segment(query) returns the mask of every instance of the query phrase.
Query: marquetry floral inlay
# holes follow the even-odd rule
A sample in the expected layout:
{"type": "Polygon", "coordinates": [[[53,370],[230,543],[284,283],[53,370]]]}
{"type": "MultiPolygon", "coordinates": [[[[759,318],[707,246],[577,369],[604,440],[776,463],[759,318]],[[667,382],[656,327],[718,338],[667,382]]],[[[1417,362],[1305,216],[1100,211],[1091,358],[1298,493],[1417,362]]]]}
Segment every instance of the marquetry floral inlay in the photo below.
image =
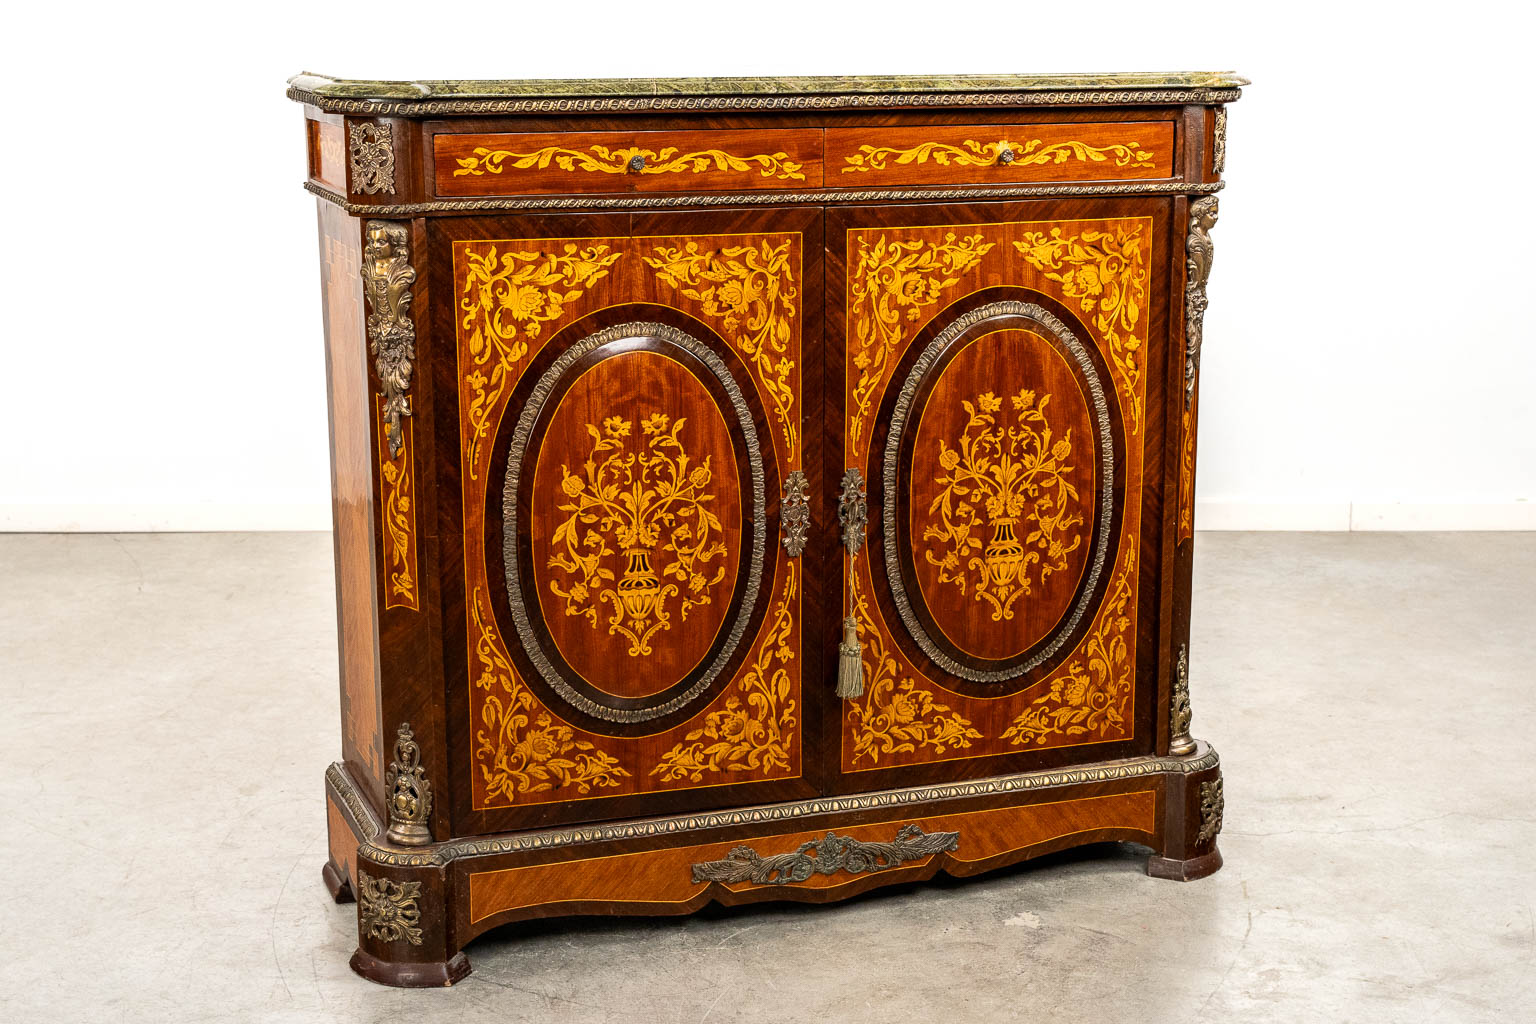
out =
{"type": "Polygon", "coordinates": [[[660,279],[701,304],[706,315],[721,319],[730,338],[756,369],[762,386],[771,401],[788,449],[790,464],[796,462],[799,433],[794,412],[793,362],[789,357],[798,294],[790,259],[791,242],[775,246],[765,239],[756,245],[735,246],[701,251],[697,242],[689,242],[682,248],[657,246],[654,257],[641,257],[660,279]]]}
{"type": "Polygon", "coordinates": [[[554,530],[548,564],[565,575],[565,581],[550,580],[549,589],[565,601],[565,614],[585,616],[596,630],[601,611],[610,635],[622,633],[630,639],[629,656],[651,655],[650,637],[660,630],[671,630],[672,599],[681,598],[675,610],[685,622],[690,608],[711,603],[713,592],[727,574],[723,526],[713,510],[711,457],[692,465],[681,436],[687,420],[656,411],[640,420],[641,435],[634,437],[634,422],[616,415],[586,426],[593,443],[588,458],[575,474],[562,465],[561,493],[568,500],[557,508],[568,516],[554,530]]]}
{"type": "Polygon", "coordinates": [[[938,756],[951,749],[968,748],[983,736],[967,719],[935,700],[932,691],[918,687],[912,678],[902,676],[898,660],[887,651],[884,637],[871,615],[867,598],[858,587],[856,578],[851,580],[853,609],[862,640],[866,686],[862,698],[848,701],[848,714],[854,742],[852,765],[865,758],[877,765],[882,757],[910,753],[925,747],[938,756]]]}
{"type": "Polygon", "coordinates": [[[758,171],[763,178],[804,181],[803,165],[792,160],[783,152],[742,156],[716,149],[682,152],[676,146],[655,150],[632,146],[611,148],[595,144],[585,151],[552,146],[524,153],[480,147],[474,149],[469,157],[457,158],[453,176],[500,174],[507,169],[547,169],[551,164],[563,171],[614,174],[642,174],[703,173],[711,170],[742,172],[758,171]]]}
{"type": "Polygon", "coordinates": [[[1066,295],[1078,300],[1080,309],[1092,317],[1092,324],[1104,338],[1125,405],[1125,417],[1129,434],[1139,434],[1142,428],[1143,408],[1139,385],[1143,369],[1141,353],[1146,336],[1137,336],[1147,307],[1147,242],[1139,223],[1129,227],[1122,225],[1108,231],[1090,230],[1064,237],[1061,228],[1052,228],[1050,233],[1029,232],[1014,245],[1024,259],[1051,280],[1061,284],[1066,295]]]}
{"type": "Polygon", "coordinates": [[[475,635],[475,657],[481,667],[473,685],[486,692],[481,710],[482,728],[476,731],[476,758],[489,798],[515,802],[520,794],[571,788],[583,795],[595,787],[613,787],[630,774],[615,758],[586,741],[576,739],[574,731],[545,712],[502,653],[501,642],[484,609],[479,587],[473,593],[471,614],[475,635]]]}
{"type": "Polygon", "coordinates": [[[1134,640],[1132,596],[1136,560],[1134,552],[1128,553],[1110,585],[1108,596],[1090,633],[1063,672],[1052,681],[1048,692],[1035,700],[1001,735],[1016,745],[1042,744],[1051,739],[1105,734],[1123,728],[1132,688],[1133,653],[1131,645],[1134,640]]]}
{"type": "Polygon", "coordinates": [[[923,308],[937,303],[943,290],[957,283],[961,274],[974,268],[995,245],[978,234],[959,240],[950,232],[940,244],[920,240],[894,241],[882,233],[872,243],[867,236],[860,236],[849,279],[851,292],[850,311],[856,347],[852,363],[859,372],[848,411],[850,437],[854,455],[863,449],[862,432],[890,358],[905,338],[906,323],[918,320],[923,308]]]}
{"type": "Polygon", "coordinates": [[[788,771],[796,721],[796,702],[790,698],[791,682],[790,662],[796,657],[792,637],[800,564],[791,560],[788,564],[785,587],[771,614],[771,625],[765,630],[750,667],[737,683],[721,710],[707,714],[703,727],[689,731],[683,740],[664,754],[650,772],[668,782],[686,778],[695,784],[716,773],[788,771]]]}
{"type": "Polygon", "coordinates": [[[397,459],[387,458],[382,447],[380,451],[380,466],[383,500],[382,521],[388,586],[386,592],[386,608],[401,606],[418,609],[417,586],[413,571],[415,562],[413,498],[412,491],[412,453],[410,445],[406,443],[397,459]]]}
{"type": "Polygon", "coordinates": [[[467,415],[472,432],[469,441],[469,471],[472,479],[478,479],[480,452],[489,431],[491,413],[515,379],[514,370],[528,352],[529,340],[541,337],[543,325],[560,319],[567,306],[603,277],[622,254],[601,243],[584,248],[566,242],[561,253],[510,250],[503,253],[494,245],[486,254],[465,251],[465,274],[461,290],[462,329],[468,333],[469,362],[463,379],[468,388],[467,415]]]}
{"type": "Polygon", "coordinates": [[[1177,519],[1178,536],[1181,541],[1192,537],[1193,518],[1195,441],[1193,409],[1186,408],[1182,414],[1181,429],[1181,451],[1179,469],[1179,498],[1177,519]]]}
{"type": "Polygon", "coordinates": [[[1079,492],[1065,476],[1071,472],[1072,431],[1054,439],[1045,411],[1052,397],[1025,389],[1007,399],[1012,411],[1003,414],[1005,400],[988,391],[974,401],[961,400],[969,419],[955,449],[940,438],[938,460],[942,473],[935,480],[942,487],[927,509],[930,520],[921,537],[939,542],[923,551],[926,561],[938,568],[940,583],[954,582],[962,594],[969,592],[992,605],[992,621],[1012,619],[1014,603],[1055,572],[1067,569],[1067,556],[1082,544],[1079,492]],[[991,529],[990,539],[983,540],[988,525],[991,529]]]}
{"type": "Polygon", "coordinates": [[[1026,166],[1065,163],[1072,160],[1088,163],[1109,161],[1118,167],[1142,168],[1154,166],[1152,153],[1141,150],[1136,142],[1098,147],[1079,141],[1048,143],[1036,138],[1022,144],[1004,140],[982,143],[967,139],[960,146],[934,141],[905,149],[862,145],[859,153],[847,156],[843,173],[886,170],[889,161],[899,165],[926,163],[930,159],[942,166],[986,166],[1001,165],[1026,166]]]}

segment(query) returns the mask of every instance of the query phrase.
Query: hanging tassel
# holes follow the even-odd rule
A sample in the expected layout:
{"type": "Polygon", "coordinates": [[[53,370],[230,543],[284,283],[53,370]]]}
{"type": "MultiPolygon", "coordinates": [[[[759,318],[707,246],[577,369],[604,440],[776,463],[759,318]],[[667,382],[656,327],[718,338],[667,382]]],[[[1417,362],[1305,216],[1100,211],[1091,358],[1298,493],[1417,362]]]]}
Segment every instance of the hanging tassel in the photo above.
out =
{"type": "Polygon", "coordinates": [[[857,620],[850,615],[843,622],[844,633],[842,642],[839,647],[839,661],[836,694],[839,698],[852,699],[862,696],[864,687],[861,648],[857,630],[857,620]]]}

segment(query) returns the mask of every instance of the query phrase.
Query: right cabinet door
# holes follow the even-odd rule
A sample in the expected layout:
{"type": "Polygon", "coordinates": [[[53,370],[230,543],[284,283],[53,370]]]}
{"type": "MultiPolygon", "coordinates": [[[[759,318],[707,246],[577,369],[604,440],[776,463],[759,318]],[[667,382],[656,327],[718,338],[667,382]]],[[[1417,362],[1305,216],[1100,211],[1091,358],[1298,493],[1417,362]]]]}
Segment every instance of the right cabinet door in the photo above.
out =
{"type": "Polygon", "coordinates": [[[1150,752],[1154,748],[1162,607],[1164,441],[1170,378],[1183,364],[1168,357],[1171,231],[1175,200],[1158,198],[844,209],[828,212],[829,361],[843,393],[841,441],[828,447],[830,483],[856,470],[867,493],[866,541],[843,561],[842,610],[857,624],[864,692],[833,704],[826,735],[839,737],[834,775],[842,792],[993,774],[1150,752]]]}

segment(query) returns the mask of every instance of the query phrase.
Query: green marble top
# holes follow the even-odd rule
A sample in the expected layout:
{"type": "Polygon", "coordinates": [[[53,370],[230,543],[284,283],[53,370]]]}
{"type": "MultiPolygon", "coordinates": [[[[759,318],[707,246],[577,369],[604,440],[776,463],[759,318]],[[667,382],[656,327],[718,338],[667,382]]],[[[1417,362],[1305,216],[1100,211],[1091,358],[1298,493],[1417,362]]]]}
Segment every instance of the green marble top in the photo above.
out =
{"type": "Polygon", "coordinates": [[[1180,72],[1168,73],[1060,74],[1048,75],[836,76],[788,77],[474,80],[381,81],[338,79],[307,73],[289,79],[290,92],[331,100],[386,101],[394,105],[429,101],[613,97],[628,98],[797,95],[805,96],[870,95],[925,93],[1043,92],[1068,91],[1229,89],[1249,84],[1249,80],[1230,72],[1180,72]]]}

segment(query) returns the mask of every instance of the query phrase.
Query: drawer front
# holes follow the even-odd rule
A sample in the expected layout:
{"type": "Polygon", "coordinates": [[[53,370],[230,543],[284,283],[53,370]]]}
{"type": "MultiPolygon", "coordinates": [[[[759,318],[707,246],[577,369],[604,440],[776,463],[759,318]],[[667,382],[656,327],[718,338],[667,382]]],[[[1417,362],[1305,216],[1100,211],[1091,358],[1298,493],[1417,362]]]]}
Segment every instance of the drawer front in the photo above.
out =
{"type": "Polygon", "coordinates": [[[826,179],[829,186],[1005,183],[1169,178],[1173,175],[1175,126],[1171,121],[1138,122],[890,127],[828,129],[826,136],[826,179]]]}
{"type": "Polygon", "coordinates": [[[817,188],[823,184],[821,129],[742,130],[741,131],[457,134],[436,135],[433,142],[436,190],[439,196],[477,196],[534,194],[767,189],[787,190],[817,188]]]}

